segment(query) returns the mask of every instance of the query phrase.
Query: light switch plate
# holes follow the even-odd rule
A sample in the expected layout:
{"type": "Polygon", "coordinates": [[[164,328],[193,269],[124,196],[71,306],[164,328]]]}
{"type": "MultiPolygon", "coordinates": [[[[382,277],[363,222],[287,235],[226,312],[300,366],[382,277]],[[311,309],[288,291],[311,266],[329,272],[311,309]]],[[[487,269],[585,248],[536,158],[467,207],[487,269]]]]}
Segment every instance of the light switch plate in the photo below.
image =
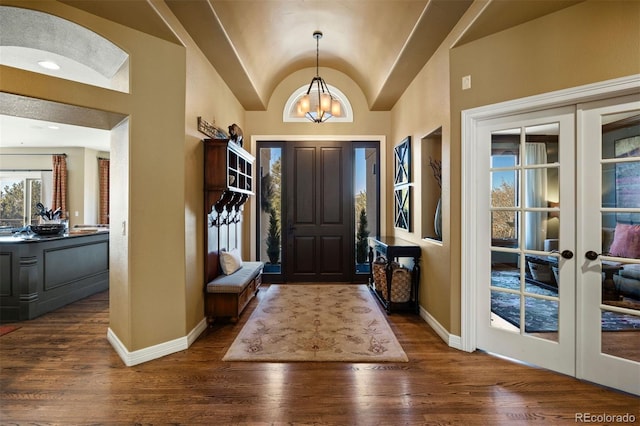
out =
{"type": "Polygon", "coordinates": [[[469,75],[462,77],[462,90],[466,90],[471,88],[471,76],[469,75]]]}

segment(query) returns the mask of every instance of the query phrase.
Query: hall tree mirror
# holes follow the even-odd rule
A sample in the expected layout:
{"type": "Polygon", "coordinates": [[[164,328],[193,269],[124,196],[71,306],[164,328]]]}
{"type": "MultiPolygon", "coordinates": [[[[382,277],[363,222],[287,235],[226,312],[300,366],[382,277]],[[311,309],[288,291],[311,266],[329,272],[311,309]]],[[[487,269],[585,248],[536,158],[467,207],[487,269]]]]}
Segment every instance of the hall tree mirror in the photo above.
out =
{"type": "Polygon", "coordinates": [[[441,200],[442,188],[442,128],[440,127],[421,139],[422,169],[421,185],[422,215],[422,237],[429,240],[442,241],[442,204],[441,200]]]}

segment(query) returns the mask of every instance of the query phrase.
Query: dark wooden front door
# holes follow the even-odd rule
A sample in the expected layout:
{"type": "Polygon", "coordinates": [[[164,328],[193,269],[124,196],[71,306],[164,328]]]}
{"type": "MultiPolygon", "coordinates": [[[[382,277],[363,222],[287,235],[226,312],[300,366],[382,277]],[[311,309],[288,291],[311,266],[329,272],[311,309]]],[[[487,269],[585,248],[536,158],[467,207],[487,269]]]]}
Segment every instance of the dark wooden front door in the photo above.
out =
{"type": "Polygon", "coordinates": [[[285,223],[282,230],[284,246],[285,271],[285,282],[347,282],[351,280],[354,261],[354,234],[352,221],[353,201],[352,150],[349,143],[332,141],[312,142],[290,142],[286,146],[287,155],[286,174],[283,179],[286,183],[286,204],[285,223]]]}

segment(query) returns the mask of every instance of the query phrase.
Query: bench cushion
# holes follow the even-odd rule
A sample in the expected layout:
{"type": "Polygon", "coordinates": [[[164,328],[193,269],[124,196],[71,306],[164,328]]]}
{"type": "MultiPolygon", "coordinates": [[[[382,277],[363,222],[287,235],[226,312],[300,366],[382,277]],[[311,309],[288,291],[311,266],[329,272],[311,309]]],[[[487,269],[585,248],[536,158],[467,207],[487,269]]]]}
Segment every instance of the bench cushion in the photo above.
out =
{"type": "Polygon", "coordinates": [[[241,293],[246,286],[257,276],[261,273],[264,265],[264,262],[244,262],[241,268],[237,271],[229,275],[221,275],[211,281],[207,285],[207,293],[241,293]]]}

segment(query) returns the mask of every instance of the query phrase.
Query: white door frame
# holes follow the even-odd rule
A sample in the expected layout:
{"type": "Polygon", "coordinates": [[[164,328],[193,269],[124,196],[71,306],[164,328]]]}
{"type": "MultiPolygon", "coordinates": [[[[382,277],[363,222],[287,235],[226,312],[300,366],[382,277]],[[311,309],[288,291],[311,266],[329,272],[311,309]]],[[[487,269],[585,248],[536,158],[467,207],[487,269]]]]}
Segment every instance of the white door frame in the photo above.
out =
{"type": "Polygon", "coordinates": [[[477,189],[477,175],[487,170],[480,170],[477,161],[477,125],[482,121],[511,115],[593,101],[611,97],[640,93],[640,74],[630,76],[524,98],[462,111],[461,145],[462,151],[461,165],[462,177],[461,197],[461,318],[461,349],[470,352],[476,350],[476,301],[477,295],[474,272],[478,257],[475,249],[477,246],[476,229],[484,224],[479,224],[475,209],[478,204],[478,196],[482,196],[487,192],[477,189]]]}

